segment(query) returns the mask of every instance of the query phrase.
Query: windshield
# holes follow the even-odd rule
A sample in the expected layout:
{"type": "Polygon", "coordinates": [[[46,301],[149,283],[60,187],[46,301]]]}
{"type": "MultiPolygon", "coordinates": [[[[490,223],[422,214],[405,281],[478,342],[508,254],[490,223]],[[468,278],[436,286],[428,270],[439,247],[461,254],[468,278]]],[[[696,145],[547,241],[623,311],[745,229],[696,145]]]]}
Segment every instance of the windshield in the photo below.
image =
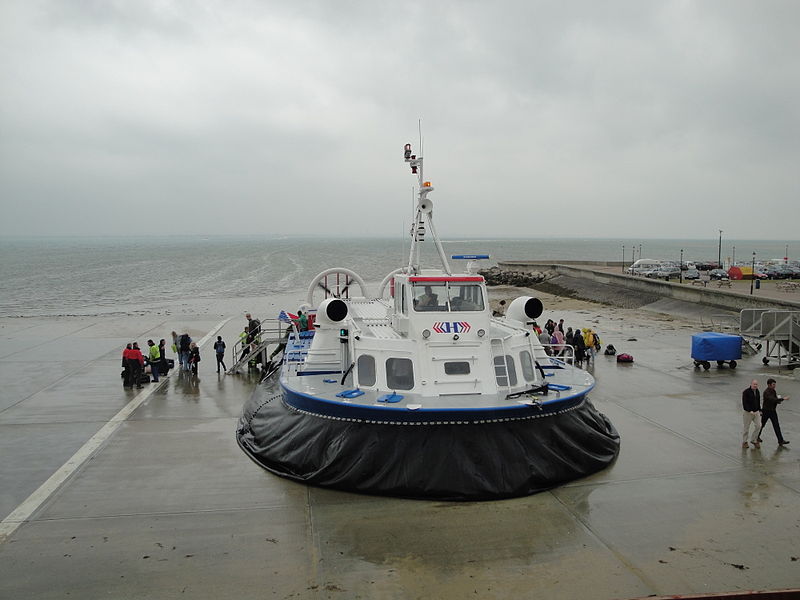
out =
{"type": "Polygon", "coordinates": [[[481,286],[477,284],[435,282],[423,285],[415,285],[413,289],[414,309],[418,311],[461,312],[466,311],[483,311],[485,306],[484,299],[481,286]]]}

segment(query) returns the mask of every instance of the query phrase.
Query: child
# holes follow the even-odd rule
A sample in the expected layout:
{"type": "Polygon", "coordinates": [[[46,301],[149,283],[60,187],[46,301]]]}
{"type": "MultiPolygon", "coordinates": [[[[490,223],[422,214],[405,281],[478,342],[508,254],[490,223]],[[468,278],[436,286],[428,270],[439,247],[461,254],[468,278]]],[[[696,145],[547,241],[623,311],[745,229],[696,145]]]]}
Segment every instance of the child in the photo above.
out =
{"type": "Polygon", "coordinates": [[[189,364],[191,368],[191,372],[196,376],[198,372],[198,364],[201,360],[199,350],[195,342],[190,342],[189,359],[189,364]]]}

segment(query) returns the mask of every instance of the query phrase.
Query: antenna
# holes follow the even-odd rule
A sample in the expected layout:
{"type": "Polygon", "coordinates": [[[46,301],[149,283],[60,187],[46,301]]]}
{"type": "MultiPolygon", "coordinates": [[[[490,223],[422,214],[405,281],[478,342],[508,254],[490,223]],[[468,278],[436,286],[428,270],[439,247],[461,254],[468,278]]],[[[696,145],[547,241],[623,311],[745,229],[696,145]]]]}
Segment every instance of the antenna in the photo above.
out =
{"type": "MultiPolygon", "coordinates": [[[[427,228],[439,254],[443,269],[448,276],[452,274],[440,240],[434,226],[433,217],[433,202],[426,196],[435,189],[430,182],[425,180],[423,174],[423,158],[421,154],[417,156],[413,152],[411,144],[407,143],[404,147],[404,158],[411,168],[411,172],[417,176],[419,187],[417,191],[417,198],[414,217],[411,230],[411,248],[409,254],[408,273],[418,273],[420,266],[420,243],[424,240],[427,228]]],[[[420,122],[420,137],[421,135],[421,120],[420,122]]]]}

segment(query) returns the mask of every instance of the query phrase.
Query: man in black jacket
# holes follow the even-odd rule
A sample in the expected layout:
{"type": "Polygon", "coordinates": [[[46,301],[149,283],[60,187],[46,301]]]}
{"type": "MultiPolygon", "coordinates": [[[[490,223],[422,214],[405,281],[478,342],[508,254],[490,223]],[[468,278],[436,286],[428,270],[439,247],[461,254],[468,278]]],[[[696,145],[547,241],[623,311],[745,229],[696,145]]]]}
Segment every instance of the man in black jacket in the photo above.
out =
{"type": "Polygon", "coordinates": [[[760,442],[759,438],[760,430],[760,420],[759,418],[761,409],[760,398],[760,393],[757,380],[752,380],[750,386],[743,391],[742,396],[743,420],[742,448],[748,448],[748,434],[755,448],[760,448],[760,442]],[[752,435],[750,432],[752,425],[752,435]]]}
{"type": "Polygon", "coordinates": [[[777,405],[784,400],[789,398],[788,396],[784,397],[777,394],[776,389],[776,380],[770,377],[767,381],[767,389],[764,394],[764,400],[762,412],[762,420],[761,431],[768,421],[772,421],[773,428],[777,437],[779,445],[784,446],[790,442],[785,440],[782,435],[778,419],[777,410],[777,405]]]}

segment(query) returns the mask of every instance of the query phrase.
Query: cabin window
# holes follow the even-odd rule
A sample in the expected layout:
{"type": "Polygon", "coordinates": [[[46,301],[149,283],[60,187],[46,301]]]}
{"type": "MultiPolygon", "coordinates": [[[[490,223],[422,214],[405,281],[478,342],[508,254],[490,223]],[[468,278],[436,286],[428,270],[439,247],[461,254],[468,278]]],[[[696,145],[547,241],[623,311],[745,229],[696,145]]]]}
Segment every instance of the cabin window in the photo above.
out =
{"type": "Polygon", "coordinates": [[[424,285],[414,286],[413,290],[414,294],[413,302],[416,311],[447,311],[447,292],[445,284],[441,283],[433,283],[424,285]]]}
{"type": "Polygon", "coordinates": [[[484,311],[485,305],[482,289],[479,284],[435,282],[416,285],[413,288],[413,303],[415,311],[438,311],[443,312],[484,311]]]}
{"type": "Polygon", "coordinates": [[[535,382],[535,370],[530,352],[526,350],[520,351],[520,360],[524,379],[528,382],[535,382]]]}
{"type": "Polygon", "coordinates": [[[387,388],[394,390],[411,390],[414,386],[413,364],[411,359],[403,358],[390,358],[386,360],[386,368],[387,388]]]}
{"type": "Polygon", "coordinates": [[[455,361],[453,362],[444,362],[444,368],[446,375],[468,375],[470,372],[470,363],[465,361],[455,361]]]}
{"type": "Polygon", "coordinates": [[[376,374],[375,361],[374,356],[363,354],[358,357],[357,364],[359,385],[364,386],[374,386],[376,382],[376,374]]]}
{"type": "Polygon", "coordinates": [[[517,378],[513,359],[510,355],[494,356],[494,363],[497,385],[501,387],[514,387],[517,383],[517,378]]]}
{"type": "Polygon", "coordinates": [[[450,283],[448,287],[450,304],[450,310],[455,312],[466,311],[484,311],[484,306],[483,295],[480,285],[472,284],[462,284],[450,283]]]}

